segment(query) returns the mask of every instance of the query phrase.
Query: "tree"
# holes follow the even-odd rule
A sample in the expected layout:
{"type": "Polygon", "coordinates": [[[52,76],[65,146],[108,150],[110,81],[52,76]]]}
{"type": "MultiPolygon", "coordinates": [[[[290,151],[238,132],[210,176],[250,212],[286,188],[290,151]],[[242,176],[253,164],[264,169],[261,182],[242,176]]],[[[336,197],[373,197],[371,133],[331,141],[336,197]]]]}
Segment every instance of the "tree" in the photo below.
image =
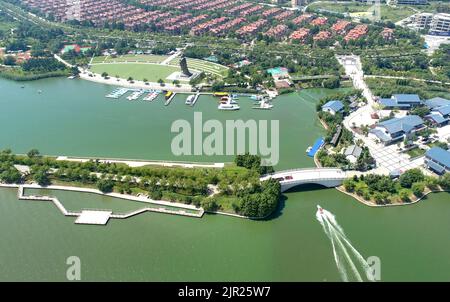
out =
{"type": "Polygon", "coordinates": [[[417,169],[412,169],[407,171],[400,176],[399,181],[401,186],[405,188],[411,188],[412,184],[416,182],[420,182],[424,180],[426,178],[425,177],[421,170],[416,168],[417,169]]]}
{"type": "Polygon", "coordinates": [[[445,190],[450,190],[450,173],[446,173],[440,178],[439,183],[441,187],[445,190]]]}
{"type": "Polygon", "coordinates": [[[206,198],[208,199],[204,199],[201,203],[201,207],[206,211],[210,211],[211,212],[216,211],[219,207],[215,199],[213,198],[206,198]]]}
{"type": "Polygon", "coordinates": [[[8,66],[12,66],[16,65],[16,58],[12,56],[6,56],[3,61],[3,64],[8,66]]]}
{"type": "Polygon", "coordinates": [[[129,82],[133,82],[133,77],[129,76],[131,77],[128,77],[127,81],[129,82]]]}
{"type": "Polygon", "coordinates": [[[180,81],[178,80],[174,80],[173,83],[173,85],[178,86],[180,85],[180,81]]]}
{"type": "Polygon", "coordinates": [[[31,149],[27,154],[28,157],[30,158],[34,158],[40,156],[40,152],[36,149],[31,149]]]}
{"type": "Polygon", "coordinates": [[[157,82],[162,86],[163,86],[165,82],[164,81],[164,80],[160,78],[160,80],[159,78],[157,82]]]}
{"type": "Polygon", "coordinates": [[[425,187],[425,185],[421,182],[416,182],[418,183],[413,183],[411,188],[413,193],[416,197],[421,197],[423,194],[425,187]]]}
{"type": "Polygon", "coordinates": [[[346,179],[343,184],[344,184],[344,187],[347,192],[353,192],[355,188],[356,184],[352,179],[346,179]]]}
{"type": "Polygon", "coordinates": [[[19,171],[13,167],[9,167],[9,168],[1,173],[0,174],[0,180],[5,183],[11,184],[12,183],[20,183],[22,179],[22,177],[19,171]]]}
{"type": "Polygon", "coordinates": [[[114,187],[114,183],[112,180],[108,179],[102,179],[97,182],[97,186],[100,191],[104,193],[108,193],[112,192],[114,187]]]}
{"type": "Polygon", "coordinates": [[[43,169],[41,169],[34,173],[33,178],[40,186],[46,186],[50,185],[51,182],[50,181],[47,170],[43,169]]]}
{"type": "Polygon", "coordinates": [[[408,190],[406,189],[401,189],[399,192],[399,196],[401,200],[405,202],[409,202],[410,200],[409,195],[410,197],[410,194],[408,190]]]}
{"type": "Polygon", "coordinates": [[[102,77],[106,79],[107,77],[108,79],[108,73],[107,72],[103,72],[101,75],[102,77]]]}
{"type": "Polygon", "coordinates": [[[159,188],[155,188],[154,190],[150,192],[150,195],[151,199],[156,200],[161,200],[163,196],[162,192],[159,188]]]}

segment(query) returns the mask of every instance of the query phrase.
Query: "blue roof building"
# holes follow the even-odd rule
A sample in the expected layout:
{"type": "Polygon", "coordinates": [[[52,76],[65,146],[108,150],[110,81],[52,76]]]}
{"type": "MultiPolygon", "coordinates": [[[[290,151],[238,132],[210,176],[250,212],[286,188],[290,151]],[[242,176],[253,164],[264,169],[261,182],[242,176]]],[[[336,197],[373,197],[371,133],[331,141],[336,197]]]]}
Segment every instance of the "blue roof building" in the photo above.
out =
{"type": "Polygon", "coordinates": [[[377,138],[383,143],[387,145],[396,141],[401,140],[405,137],[418,130],[422,129],[424,126],[424,121],[419,116],[415,115],[410,115],[400,118],[395,118],[382,122],[378,123],[375,128],[368,131],[377,138]]]}
{"type": "Polygon", "coordinates": [[[379,99],[379,103],[384,107],[387,109],[391,109],[395,108],[402,109],[409,109],[413,107],[421,105],[422,103],[418,95],[416,94],[394,94],[391,98],[385,99],[387,98],[383,98],[379,99]]]}
{"type": "Polygon", "coordinates": [[[445,105],[450,105],[450,100],[444,98],[438,97],[434,97],[436,98],[429,99],[424,102],[426,106],[430,108],[432,110],[438,107],[447,106],[445,105]]]}
{"type": "Polygon", "coordinates": [[[438,174],[443,174],[446,172],[450,172],[450,152],[439,147],[434,147],[430,149],[425,153],[425,165],[431,170],[437,173],[438,174]]]}
{"type": "Polygon", "coordinates": [[[344,109],[344,105],[341,101],[337,100],[333,100],[328,102],[322,106],[322,111],[328,112],[333,115],[334,115],[339,112],[340,112],[344,109]]]}
{"type": "Polygon", "coordinates": [[[425,119],[429,120],[432,124],[437,126],[440,127],[449,124],[450,120],[450,104],[442,106],[438,107],[435,107],[429,114],[425,116],[425,119]]]}

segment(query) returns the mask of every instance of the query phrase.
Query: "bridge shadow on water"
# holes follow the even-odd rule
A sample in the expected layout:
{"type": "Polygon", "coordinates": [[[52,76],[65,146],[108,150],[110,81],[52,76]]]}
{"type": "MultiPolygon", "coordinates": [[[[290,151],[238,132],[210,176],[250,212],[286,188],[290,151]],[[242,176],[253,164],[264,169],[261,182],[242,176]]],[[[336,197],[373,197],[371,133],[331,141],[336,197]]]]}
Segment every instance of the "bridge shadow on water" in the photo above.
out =
{"type": "Polygon", "coordinates": [[[263,219],[260,219],[260,221],[267,221],[279,218],[283,215],[283,211],[287,202],[289,198],[286,194],[287,193],[295,193],[306,192],[317,191],[325,189],[329,189],[326,187],[321,185],[315,184],[301,184],[286,191],[282,193],[279,201],[277,209],[269,216],[263,219]]]}

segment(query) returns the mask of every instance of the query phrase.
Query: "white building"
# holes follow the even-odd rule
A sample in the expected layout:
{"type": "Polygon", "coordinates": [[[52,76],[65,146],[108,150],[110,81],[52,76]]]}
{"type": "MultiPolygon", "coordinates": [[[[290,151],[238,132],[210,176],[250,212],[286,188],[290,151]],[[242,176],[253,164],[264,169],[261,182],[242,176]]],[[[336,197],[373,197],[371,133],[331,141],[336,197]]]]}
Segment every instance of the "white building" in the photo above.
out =
{"type": "Polygon", "coordinates": [[[450,35],[450,14],[443,13],[439,13],[434,15],[430,25],[430,34],[445,35],[450,35]]]}
{"type": "Polygon", "coordinates": [[[429,28],[433,18],[433,14],[431,13],[420,13],[416,15],[415,14],[414,25],[415,27],[419,29],[422,29],[429,28]]]}

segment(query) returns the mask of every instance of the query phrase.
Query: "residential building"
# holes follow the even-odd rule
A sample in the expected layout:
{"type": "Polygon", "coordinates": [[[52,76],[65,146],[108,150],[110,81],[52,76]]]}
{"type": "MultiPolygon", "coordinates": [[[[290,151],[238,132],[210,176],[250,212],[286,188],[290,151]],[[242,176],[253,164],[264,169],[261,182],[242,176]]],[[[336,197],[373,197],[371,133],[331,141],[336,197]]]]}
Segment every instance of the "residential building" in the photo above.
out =
{"type": "Polygon", "coordinates": [[[381,98],[378,100],[379,104],[383,106],[384,109],[403,109],[408,110],[414,107],[421,105],[422,103],[418,95],[416,94],[395,94],[390,98],[381,98]]]}
{"type": "Polygon", "coordinates": [[[420,14],[416,14],[414,18],[414,26],[419,29],[422,29],[429,28],[433,18],[433,14],[431,13],[418,13],[420,14]]]}
{"type": "Polygon", "coordinates": [[[450,105],[445,105],[443,106],[437,107],[431,110],[430,114],[429,114],[424,117],[424,118],[428,120],[434,125],[440,127],[449,124],[450,118],[450,105]]]}
{"type": "Polygon", "coordinates": [[[393,40],[394,38],[394,30],[390,28],[384,28],[382,32],[380,34],[383,38],[385,40],[393,40]]]}
{"type": "Polygon", "coordinates": [[[362,152],[362,148],[356,145],[350,145],[352,146],[348,146],[344,151],[344,154],[347,160],[351,163],[356,163],[362,152]]]}
{"type": "Polygon", "coordinates": [[[394,0],[393,2],[396,4],[413,5],[424,5],[428,4],[428,0],[394,0]]]}
{"type": "Polygon", "coordinates": [[[438,97],[434,97],[436,98],[429,99],[425,101],[424,102],[425,105],[432,110],[436,108],[448,105],[450,105],[450,100],[444,98],[438,97]]]}
{"type": "Polygon", "coordinates": [[[333,115],[337,114],[335,113],[342,112],[344,109],[344,105],[341,101],[337,100],[333,100],[328,102],[322,106],[322,111],[327,112],[333,115]]]}
{"type": "Polygon", "coordinates": [[[429,169],[433,171],[438,174],[442,174],[450,172],[450,152],[439,147],[434,147],[430,149],[425,153],[425,166],[429,169]]]}
{"type": "Polygon", "coordinates": [[[413,115],[409,115],[399,118],[395,118],[382,122],[378,123],[374,128],[369,131],[369,134],[372,138],[377,139],[381,142],[386,145],[403,140],[406,137],[408,137],[415,132],[424,128],[425,127],[424,122],[419,116],[413,115]]]}
{"type": "Polygon", "coordinates": [[[428,33],[435,35],[450,35],[450,14],[444,13],[440,13],[434,15],[430,25],[430,32],[428,33]]]}

